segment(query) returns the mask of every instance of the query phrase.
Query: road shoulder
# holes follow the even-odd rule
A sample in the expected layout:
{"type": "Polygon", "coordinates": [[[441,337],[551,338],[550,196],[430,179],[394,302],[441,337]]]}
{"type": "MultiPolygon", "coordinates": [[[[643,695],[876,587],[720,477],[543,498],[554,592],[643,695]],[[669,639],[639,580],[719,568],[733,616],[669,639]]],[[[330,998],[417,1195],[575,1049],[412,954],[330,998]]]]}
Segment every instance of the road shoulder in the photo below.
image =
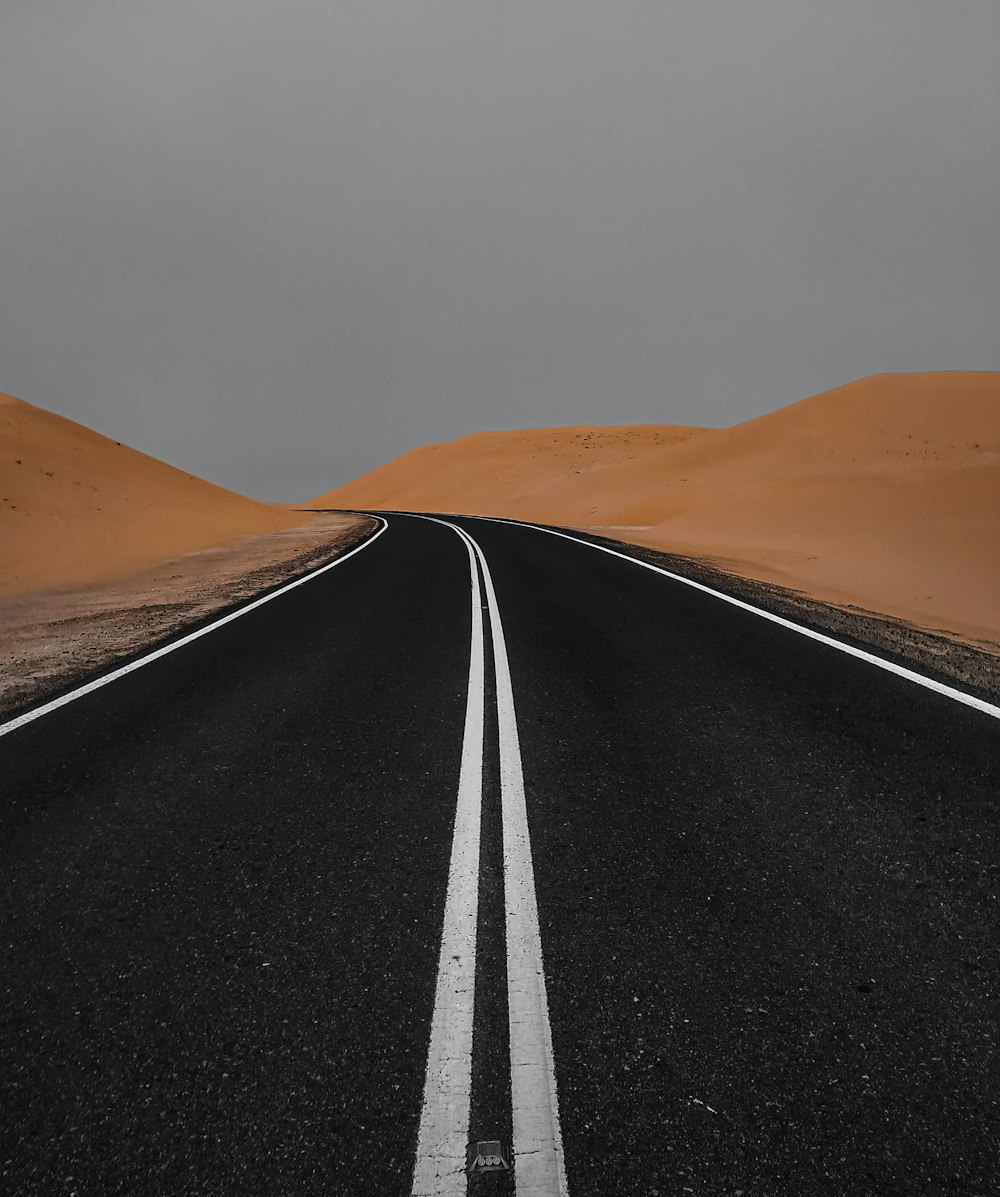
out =
{"type": "Polygon", "coordinates": [[[0,654],[0,716],[12,716],[209,618],[229,610],[343,554],[372,534],[377,522],[365,516],[321,515],[301,526],[242,539],[231,544],[182,556],[105,585],[33,592],[0,601],[0,622],[5,630],[0,654]]]}
{"type": "Polygon", "coordinates": [[[810,628],[913,669],[947,684],[956,684],[969,693],[992,703],[1000,699],[1000,644],[966,639],[944,630],[922,628],[899,618],[857,606],[837,606],[796,590],[749,578],[723,569],[711,560],[667,553],[577,528],[562,528],[573,535],[675,573],[810,628]]]}

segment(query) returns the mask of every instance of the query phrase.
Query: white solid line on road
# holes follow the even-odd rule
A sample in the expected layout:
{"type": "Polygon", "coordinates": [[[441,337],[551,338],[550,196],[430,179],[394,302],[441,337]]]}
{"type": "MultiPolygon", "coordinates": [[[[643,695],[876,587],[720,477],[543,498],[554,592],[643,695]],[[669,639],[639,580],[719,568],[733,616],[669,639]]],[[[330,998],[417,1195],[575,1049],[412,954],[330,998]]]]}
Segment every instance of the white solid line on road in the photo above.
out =
{"type": "Polygon", "coordinates": [[[12,719],[0,725],[1,737],[142,667],[206,635],[274,599],[336,567],[374,543],[387,530],[388,522],[382,516],[372,516],[383,524],[376,533],[348,552],[328,563],[235,610],[203,627],[153,651],[130,663],[82,685],[47,703],[12,719]]]}
{"type": "Polygon", "coordinates": [[[566,1197],[567,1191],[556,1082],[519,741],[505,640],[492,577],[480,546],[464,530],[452,525],[474,548],[482,569],[490,617],[496,682],[501,787],[513,1128],[514,1179],[518,1197],[566,1197]]]}
{"type": "Polygon", "coordinates": [[[496,517],[471,516],[466,518],[506,524],[549,534],[616,557],[682,583],[781,626],[859,659],[984,713],[1000,720],[1000,707],[893,662],[808,628],[689,578],[603,545],[598,545],[567,533],[532,523],[496,517]]]}
{"type": "Polygon", "coordinates": [[[471,576],[472,629],[467,703],[458,796],[419,1135],[412,1189],[413,1197],[465,1197],[467,1185],[465,1169],[470,1116],[472,1047],[475,989],[483,761],[485,682],[483,617],[478,571],[472,549],[467,543],[471,576]]]}

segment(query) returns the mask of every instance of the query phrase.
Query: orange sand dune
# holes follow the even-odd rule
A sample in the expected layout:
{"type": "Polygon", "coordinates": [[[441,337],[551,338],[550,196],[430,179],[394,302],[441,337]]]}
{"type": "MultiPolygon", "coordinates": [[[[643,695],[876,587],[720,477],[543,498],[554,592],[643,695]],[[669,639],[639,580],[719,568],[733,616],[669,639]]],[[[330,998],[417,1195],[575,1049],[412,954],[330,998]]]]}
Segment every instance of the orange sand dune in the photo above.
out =
{"type": "Polygon", "coordinates": [[[713,560],[740,574],[798,589],[832,603],[851,604],[971,638],[1000,642],[1000,373],[952,373],[873,376],[733,427],[715,431],[667,427],[542,429],[513,433],[487,433],[412,452],[308,504],[317,507],[454,511],[590,527],[634,543],[713,560]]]}
{"type": "Polygon", "coordinates": [[[303,522],[303,517],[247,499],[187,474],[66,419],[12,397],[0,394],[0,593],[13,594],[41,587],[87,584],[117,577],[164,559],[226,543],[246,535],[286,528],[303,522]]]}
{"type": "Polygon", "coordinates": [[[654,425],[616,427],[581,426],[479,433],[448,443],[416,448],[346,485],[310,501],[306,506],[434,511],[489,515],[508,515],[552,522],[576,522],[597,510],[592,495],[595,482],[612,465],[632,469],[636,463],[661,461],[662,451],[681,445],[696,437],[718,435],[710,430],[654,425]]]}

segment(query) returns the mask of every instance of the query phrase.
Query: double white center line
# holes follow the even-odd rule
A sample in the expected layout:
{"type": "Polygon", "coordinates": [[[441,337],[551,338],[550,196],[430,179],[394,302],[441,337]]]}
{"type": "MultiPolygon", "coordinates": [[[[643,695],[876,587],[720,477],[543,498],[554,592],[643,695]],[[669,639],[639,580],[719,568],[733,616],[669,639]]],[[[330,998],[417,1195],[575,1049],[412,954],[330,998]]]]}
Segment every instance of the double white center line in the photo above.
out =
{"type": "Polygon", "coordinates": [[[468,550],[471,576],[472,629],[468,696],[457,808],[412,1197],[464,1197],[466,1190],[465,1160],[469,1135],[483,769],[485,676],[482,590],[486,595],[492,636],[499,742],[515,1185],[519,1197],[566,1197],[567,1193],[548,1012],[518,733],[503,629],[491,575],[480,546],[459,526],[440,520],[463,540],[468,550]]]}

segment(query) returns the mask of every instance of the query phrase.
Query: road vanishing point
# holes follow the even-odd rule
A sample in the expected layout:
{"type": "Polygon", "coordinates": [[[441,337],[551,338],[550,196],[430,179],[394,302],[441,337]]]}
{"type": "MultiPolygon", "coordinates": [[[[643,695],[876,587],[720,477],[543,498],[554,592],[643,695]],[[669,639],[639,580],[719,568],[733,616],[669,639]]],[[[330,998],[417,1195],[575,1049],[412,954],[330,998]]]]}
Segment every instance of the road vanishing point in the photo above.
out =
{"type": "Polygon", "coordinates": [[[0,1190],[5,1194],[266,1194],[571,1197],[789,1197],[1000,1192],[1000,710],[981,699],[566,532],[504,521],[384,513],[374,534],[348,554],[0,726],[0,855],[3,863],[0,1190]]]}

